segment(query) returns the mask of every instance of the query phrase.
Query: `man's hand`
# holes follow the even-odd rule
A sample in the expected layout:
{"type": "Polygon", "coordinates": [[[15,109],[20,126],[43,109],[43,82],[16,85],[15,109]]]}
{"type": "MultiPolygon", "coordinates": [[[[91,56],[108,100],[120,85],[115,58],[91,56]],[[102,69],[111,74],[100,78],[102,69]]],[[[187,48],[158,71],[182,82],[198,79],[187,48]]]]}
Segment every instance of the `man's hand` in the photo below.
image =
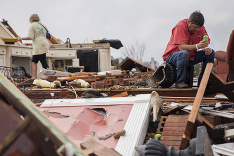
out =
{"type": "Polygon", "coordinates": [[[205,55],[210,55],[211,53],[211,52],[210,48],[205,48],[204,51],[205,51],[205,55]]]}
{"type": "Polygon", "coordinates": [[[183,50],[194,51],[199,49],[203,49],[203,51],[205,47],[206,49],[208,45],[208,42],[206,41],[202,41],[204,40],[200,41],[197,45],[196,43],[196,47],[195,44],[191,45],[184,44],[180,44],[179,43],[178,48],[180,51],[183,50]]]}
{"type": "Polygon", "coordinates": [[[197,44],[197,45],[199,49],[206,48],[208,46],[208,42],[203,40],[201,41],[197,44]]]}

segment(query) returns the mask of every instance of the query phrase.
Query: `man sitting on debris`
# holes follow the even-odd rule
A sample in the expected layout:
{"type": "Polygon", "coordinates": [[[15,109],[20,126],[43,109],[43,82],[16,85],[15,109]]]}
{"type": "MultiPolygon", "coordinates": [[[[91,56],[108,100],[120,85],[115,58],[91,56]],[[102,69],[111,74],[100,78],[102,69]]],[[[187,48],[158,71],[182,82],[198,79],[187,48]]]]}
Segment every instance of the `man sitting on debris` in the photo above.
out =
{"type": "MultiPolygon", "coordinates": [[[[181,21],[172,29],[172,34],[169,42],[163,56],[164,61],[171,64],[177,68],[177,77],[175,87],[178,88],[188,88],[188,82],[186,74],[188,74],[189,70],[194,65],[198,63],[203,62],[202,70],[199,76],[198,81],[198,87],[201,81],[207,62],[214,62],[214,57],[215,53],[213,49],[209,48],[207,41],[202,40],[205,33],[207,34],[206,30],[204,26],[204,17],[200,11],[194,11],[189,18],[181,21]]],[[[208,43],[210,40],[208,37],[208,43]]]]}

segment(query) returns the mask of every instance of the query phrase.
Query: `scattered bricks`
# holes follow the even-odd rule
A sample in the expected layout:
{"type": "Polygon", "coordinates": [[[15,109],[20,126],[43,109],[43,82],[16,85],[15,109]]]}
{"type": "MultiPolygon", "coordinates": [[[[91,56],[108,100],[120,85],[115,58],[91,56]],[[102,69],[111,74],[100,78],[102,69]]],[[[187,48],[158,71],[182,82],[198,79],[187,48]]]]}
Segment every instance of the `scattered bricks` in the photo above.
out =
{"type": "Polygon", "coordinates": [[[96,89],[97,89],[96,83],[94,82],[91,83],[91,88],[96,89]]]}
{"type": "MultiPolygon", "coordinates": [[[[167,147],[172,146],[176,149],[174,150],[179,150],[180,144],[181,146],[181,140],[182,142],[184,132],[186,128],[187,121],[189,116],[187,115],[171,115],[166,118],[161,118],[160,122],[163,123],[165,122],[163,129],[162,134],[161,142],[167,147]]],[[[159,129],[158,129],[158,130],[162,131],[159,129]]]]}
{"type": "Polygon", "coordinates": [[[113,86],[116,85],[120,84],[119,83],[119,80],[117,79],[113,79],[112,84],[113,82],[113,86]]]}
{"type": "Polygon", "coordinates": [[[124,85],[131,86],[129,85],[133,85],[137,82],[136,81],[134,78],[124,78],[123,81],[124,81],[124,85]]]}
{"type": "Polygon", "coordinates": [[[112,86],[113,83],[113,79],[105,79],[107,80],[103,80],[94,82],[91,83],[91,88],[98,89],[99,89],[102,88],[100,89],[106,88],[110,86],[112,86]]]}
{"type": "Polygon", "coordinates": [[[111,79],[106,79],[105,81],[105,85],[110,86],[113,84],[113,80],[111,79]]]}
{"type": "Polygon", "coordinates": [[[96,85],[97,89],[104,88],[105,88],[105,81],[96,81],[96,85]]]}
{"type": "Polygon", "coordinates": [[[161,116],[160,122],[158,124],[157,133],[160,133],[160,135],[163,131],[164,126],[167,118],[169,117],[167,116],[161,116]]]}
{"type": "Polygon", "coordinates": [[[90,82],[94,82],[98,79],[92,78],[84,78],[86,79],[82,79],[85,80],[87,82],[92,83],[90,82]]]}
{"type": "Polygon", "coordinates": [[[119,84],[121,84],[119,85],[124,84],[124,79],[122,78],[117,78],[119,79],[119,84]]]}

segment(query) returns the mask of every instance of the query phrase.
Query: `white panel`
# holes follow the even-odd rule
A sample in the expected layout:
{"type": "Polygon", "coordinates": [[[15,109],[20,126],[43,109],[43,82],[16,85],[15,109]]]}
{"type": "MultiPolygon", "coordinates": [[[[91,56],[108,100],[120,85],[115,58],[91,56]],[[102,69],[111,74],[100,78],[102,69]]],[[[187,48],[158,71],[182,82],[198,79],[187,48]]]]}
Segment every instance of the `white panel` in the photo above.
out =
{"type": "Polygon", "coordinates": [[[22,54],[22,49],[20,48],[12,48],[12,55],[17,56],[22,54]]]}
{"type": "Polygon", "coordinates": [[[76,50],[52,50],[54,51],[51,50],[49,51],[47,56],[58,58],[75,58],[76,54],[76,50]]]}
{"type": "Polygon", "coordinates": [[[132,104],[136,102],[146,102],[150,100],[151,96],[150,94],[140,94],[140,95],[129,97],[121,97],[103,98],[99,98],[75,99],[46,99],[40,107],[55,107],[72,106],[76,106],[93,105],[107,105],[124,104],[132,104]]]}
{"type": "Polygon", "coordinates": [[[99,58],[98,56],[99,61],[98,59],[99,65],[99,72],[106,71],[112,70],[111,69],[111,62],[110,51],[101,49],[99,50],[98,51],[99,58]]]}
{"type": "Polygon", "coordinates": [[[49,57],[54,57],[54,52],[52,51],[50,51],[46,53],[46,56],[49,57]]]}
{"type": "Polygon", "coordinates": [[[75,67],[79,67],[80,65],[79,59],[72,59],[72,66],[75,67]]]}
{"type": "Polygon", "coordinates": [[[0,66],[5,66],[4,63],[4,57],[1,57],[0,55],[0,66]]]}
{"type": "Polygon", "coordinates": [[[22,49],[22,55],[30,57],[31,55],[32,57],[32,50],[30,49],[22,49]]]}
{"type": "Polygon", "coordinates": [[[135,102],[130,114],[124,129],[126,132],[125,136],[121,136],[119,140],[115,149],[117,151],[122,155],[125,156],[132,156],[139,155],[137,151],[135,149],[136,146],[141,145],[143,144],[144,140],[147,130],[149,122],[150,110],[150,106],[149,102],[135,102]]]}
{"type": "Polygon", "coordinates": [[[6,54],[6,48],[4,47],[0,47],[0,55],[3,54],[3,55],[6,54]]]}

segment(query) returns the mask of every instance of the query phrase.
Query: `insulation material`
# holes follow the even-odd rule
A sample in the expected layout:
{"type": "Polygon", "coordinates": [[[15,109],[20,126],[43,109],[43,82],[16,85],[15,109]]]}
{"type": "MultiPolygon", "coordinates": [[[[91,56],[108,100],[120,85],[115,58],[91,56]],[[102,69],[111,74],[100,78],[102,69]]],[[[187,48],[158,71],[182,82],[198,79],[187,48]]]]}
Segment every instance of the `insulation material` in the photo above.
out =
{"type": "Polygon", "coordinates": [[[55,83],[47,81],[48,80],[35,79],[33,82],[33,84],[38,86],[41,87],[48,87],[51,88],[49,87],[54,88],[56,86],[55,83]]]}
{"type": "Polygon", "coordinates": [[[89,83],[81,79],[77,79],[73,81],[80,83],[81,87],[83,88],[87,88],[91,85],[89,83]]]}

